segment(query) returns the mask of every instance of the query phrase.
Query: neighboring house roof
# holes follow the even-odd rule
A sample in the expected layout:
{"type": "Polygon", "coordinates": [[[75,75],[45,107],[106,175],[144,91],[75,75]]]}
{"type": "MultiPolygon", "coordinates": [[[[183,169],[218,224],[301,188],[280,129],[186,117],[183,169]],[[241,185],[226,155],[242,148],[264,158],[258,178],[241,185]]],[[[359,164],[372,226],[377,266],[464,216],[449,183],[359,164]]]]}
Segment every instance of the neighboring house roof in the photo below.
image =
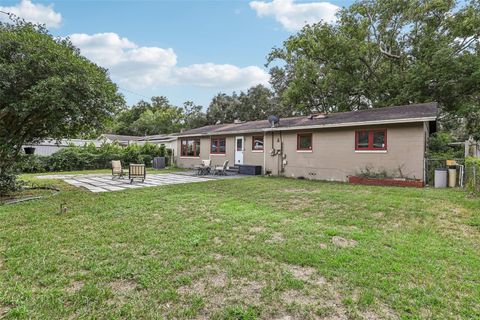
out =
{"type": "Polygon", "coordinates": [[[124,142],[133,141],[138,141],[145,137],[143,136],[130,136],[126,135],[108,134],[102,134],[99,138],[99,139],[104,138],[108,139],[112,141],[126,141],[124,142]]]}
{"type": "Polygon", "coordinates": [[[381,124],[433,121],[437,119],[438,105],[435,101],[431,103],[413,104],[393,107],[377,108],[356,111],[335,113],[328,114],[324,117],[306,116],[283,118],[272,128],[267,120],[250,121],[241,123],[211,125],[182,132],[176,136],[191,136],[212,135],[242,133],[269,131],[278,131],[302,129],[357,126],[381,124]]]}
{"type": "Polygon", "coordinates": [[[143,138],[139,140],[141,141],[163,141],[167,142],[176,140],[177,138],[176,136],[172,135],[152,135],[148,136],[142,137],[143,138]]]}
{"type": "Polygon", "coordinates": [[[86,144],[92,143],[96,146],[98,147],[101,145],[101,141],[97,140],[83,139],[63,139],[59,140],[51,139],[47,139],[40,142],[32,144],[26,144],[26,146],[49,146],[62,147],[66,147],[70,145],[80,146],[84,146],[86,144]]]}
{"type": "Polygon", "coordinates": [[[99,138],[100,141],[103,137],[103,139],[107,139],[111,141],[125,142],[126,143],[133,141],[145,141],[166,142],[173,141],[177,139],[177,137],[173,135],[159,135],[137,136],[118,135],[114,134],[102,134],[99,138]]]}

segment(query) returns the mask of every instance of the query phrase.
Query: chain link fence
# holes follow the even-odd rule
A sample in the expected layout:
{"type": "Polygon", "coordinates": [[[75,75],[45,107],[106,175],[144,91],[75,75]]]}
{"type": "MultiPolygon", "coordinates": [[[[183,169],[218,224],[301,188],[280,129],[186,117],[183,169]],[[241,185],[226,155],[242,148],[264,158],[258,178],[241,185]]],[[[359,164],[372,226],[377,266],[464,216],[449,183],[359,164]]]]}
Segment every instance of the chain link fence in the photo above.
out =
{"type": "Polygon", "coordinates": [[[448,168],[446,164],[447,160],[455,160],[457,164],[457,177],[456,186],[464,186],[465,177],[465,173],[464,166],[462,170],[462,168],[465,164],[465,159],[448,159],[425,159],[425,185],[433,187],[434,185],[434,181],[435,169],[448,168]]]}
{"type": "MultiPolygon", "coordinates": [[[[464,187],[471,191],[476,193],[480,193],[480,161],[465,161],[465,159],[454,159],[458,165],[456,166],[457,172],[457,177],[456,186],[464,187]]],[[[435,169],[446,168],[450,168],[446,165],[447,160],[453,160],[451,159],[425,159],[425,185],[433,187],[434,185],[434,181],[435,169]]]]}
{"type": "Polygon", "coordinates": [[[468,190],[480,194],[480,161],[478,162],[466,162],[465,167],[465,185],[468,190]]]}

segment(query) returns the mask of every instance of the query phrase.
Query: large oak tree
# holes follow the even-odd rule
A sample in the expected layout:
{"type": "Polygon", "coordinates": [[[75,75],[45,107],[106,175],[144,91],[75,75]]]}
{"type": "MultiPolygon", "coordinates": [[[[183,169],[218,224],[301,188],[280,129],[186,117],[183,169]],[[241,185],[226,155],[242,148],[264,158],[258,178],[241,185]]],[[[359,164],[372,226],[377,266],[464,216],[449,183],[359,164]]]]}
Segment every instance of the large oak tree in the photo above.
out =
{"type": "Polygon", "coordinates": [[[282,99],[282,103],[291,106],[304,113],[315,111],[326,112],[346,111],[367,108],[431,101],[439,102],[444,113],[466,119],[464,126],[468,134],[479,133],[480,77],[480,1],[457,2],[450,0],[362,0],[339,12],[337,22],[333,24],[319,23],[306,26],[297,34],[286,40],[281,48],[274,48],[268,57],[272,86],[282,99]]]}
{"type": "Polygon", "coordinates": [[[18,19],[14,19],[8,23],[0,22],[0,190],[5,189],[12,184],[11,169],[21,150],[23,144],[37,142],[46,138],[58,139],[68,137],[74,137],[81,133],[100,128],[106,119],[112,116],[123,102],[123,98],[117,93],[117,86],[110,80],[106,70],[96,65],[81,55],[68,39],[55,38],[42,26],[31,24],[18,19]]]}

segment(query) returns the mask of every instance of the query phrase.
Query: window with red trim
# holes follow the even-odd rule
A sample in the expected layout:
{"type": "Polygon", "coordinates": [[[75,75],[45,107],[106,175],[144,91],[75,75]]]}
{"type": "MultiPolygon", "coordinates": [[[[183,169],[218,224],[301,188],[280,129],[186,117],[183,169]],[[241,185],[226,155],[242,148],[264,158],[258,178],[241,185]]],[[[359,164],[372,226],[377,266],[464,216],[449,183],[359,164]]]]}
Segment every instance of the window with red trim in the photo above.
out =
{"type": "Polygon", "coordinates": [[[217,137],[215,138],[211,138],[211,148],[210,153],[213,154],[225,154],[226,152],[226,139],[223,137],[217,137]]]}
{"type": "Polygon", "coordinates": [[[298,134],[297,135],[297,150],[300,151],[311,151],[312,149],[312,133],[300,133],[298,134]]]}
{"type": "Polygon", "coordinates": [[[359,130],[355,132],[355,150],[387,150],[387,129],[372,129],[370,130],[359,130]]]}
{"type": "Polygon", "coordinates": [[[263,151],[264,149],[264,137],[262,136],[253,136],[252,139],[252,150],[255,151],[263,151]]]}
{"type": "Polygon", "coordinates": [[[181,142],[181,156],[184,157],[199,157],[200,155],[200,139],[182,139],[181,142]]]}

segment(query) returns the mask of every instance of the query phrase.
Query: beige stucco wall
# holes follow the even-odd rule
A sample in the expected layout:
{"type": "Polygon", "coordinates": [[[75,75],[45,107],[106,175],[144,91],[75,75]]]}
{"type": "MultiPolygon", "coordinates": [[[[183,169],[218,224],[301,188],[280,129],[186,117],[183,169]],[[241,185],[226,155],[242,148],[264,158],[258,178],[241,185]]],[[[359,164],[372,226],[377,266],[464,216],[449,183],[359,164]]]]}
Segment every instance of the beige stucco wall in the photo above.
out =
{"type": "MultiPolygon", "coordinates": [[[[423,163],[425,143],[424,127],[423,123],[382,126],[373,126],[368,128],[387,128],[387,152],[371,151],[355,151],[355,130],[360,129],[352,127],[348,128],[325,129],[313,131],[306,130],[302,132],[313,132],[313,150],[309,152],[297,152],[296,147],[297,132],[282,132],[282,138],[286,163],[282,174],[288,177],[301,177],[312,179],[346,181],[349,175],[355,175],[368,166],[377,171],[385,170],[393,175],[398,175],[400,167],[404,176],[423,180],[423,163]]],[[[275,175],[281,170],[281,162],[278,156],[272,157],[267,155],[266,170],[275,175]]],[[[274,141],[276,148],[280,148],[279,133],[275,133],[274,141]]],[[[271,132],[267,140],[271,142],[271,132]]]]}
{"type": "Polygon", "coordinates": [[[177,139],[177,166],[183,168],[192,168],[193,166],[201,164],[201,161],[203,160],[212,159],[212,166],[218,166],[223,165],[224,161],[228,159],[229,161],[229,165],[233,165],[234,161],[234,136],[225,136],[226,140],[226,152],[224,155],[216,154],[210,154],[210,147],[211,138],[210,136],[206,137],[200,137],[200,157],[181,157],[181,142],[182,138],[177,139]]]}
{"type": "MultiPolygon", "coordinates": [[[[222,165],[225,160],[229,159],[229,166],[233,166],[235,163],[235,135],[227,136],[223,135],[226,139],[226,155],[210,154],[210,147],[211,137],[200,137],[200,157],[180,157],[181,147],[181,137],[177,141],[177,166],[184,168],[190,168],[201,163],[201,160],[212,159],[212,165],[222,165]]],[[[264,135],[262,132],[257,134],[247,134],[243,135],[244,139],[244,164],[254,164],[263,166],[263,152],[258,152],[252,151],[252,136],[264,135]]]]}
{"type": "MultiPolygon", "coordinates": [[[[346,181],[349,175],[355,175],[368,166],[377,171],[384,170],[394,175],[398,175],[400,167],[404,176],[423,180],[423,173],[425,142],[425,128],[424,123],[412,123],[367,127],[371,128],[387,128],[387,152],[355,151],[355,131],[360,128],[353,127],[295,131],[285,132],[265,133],[264,146],[264,152],[252,152],[252,134],[244,135],[245,141],[244,164],[250,164],[261,165],[268,174],[324,180],[346,181]],[[313,150],[309,152],[300,152],[296,151],[297,143],[297,136],[298,132],[313,132],[313,150]],[[271,155],[272,148],[279,150],[283,142],[283,155],[271,155]],[[282,165],[283,160],[286,164],[282,165]]],[[[177,165],[181,167],[190,167],[200,163],[202,159],[211,158],[214,165],[221,165],[225,159],[229,159],[230,164],[234,164],[234,136],[227,136],[226,147],[226,156],[210,155],[210,137],[201,138],[201,156],[197,159],[178,157],[177,165]]],[[[180,138],[176,149],[180,152],[180,138]]]]}

